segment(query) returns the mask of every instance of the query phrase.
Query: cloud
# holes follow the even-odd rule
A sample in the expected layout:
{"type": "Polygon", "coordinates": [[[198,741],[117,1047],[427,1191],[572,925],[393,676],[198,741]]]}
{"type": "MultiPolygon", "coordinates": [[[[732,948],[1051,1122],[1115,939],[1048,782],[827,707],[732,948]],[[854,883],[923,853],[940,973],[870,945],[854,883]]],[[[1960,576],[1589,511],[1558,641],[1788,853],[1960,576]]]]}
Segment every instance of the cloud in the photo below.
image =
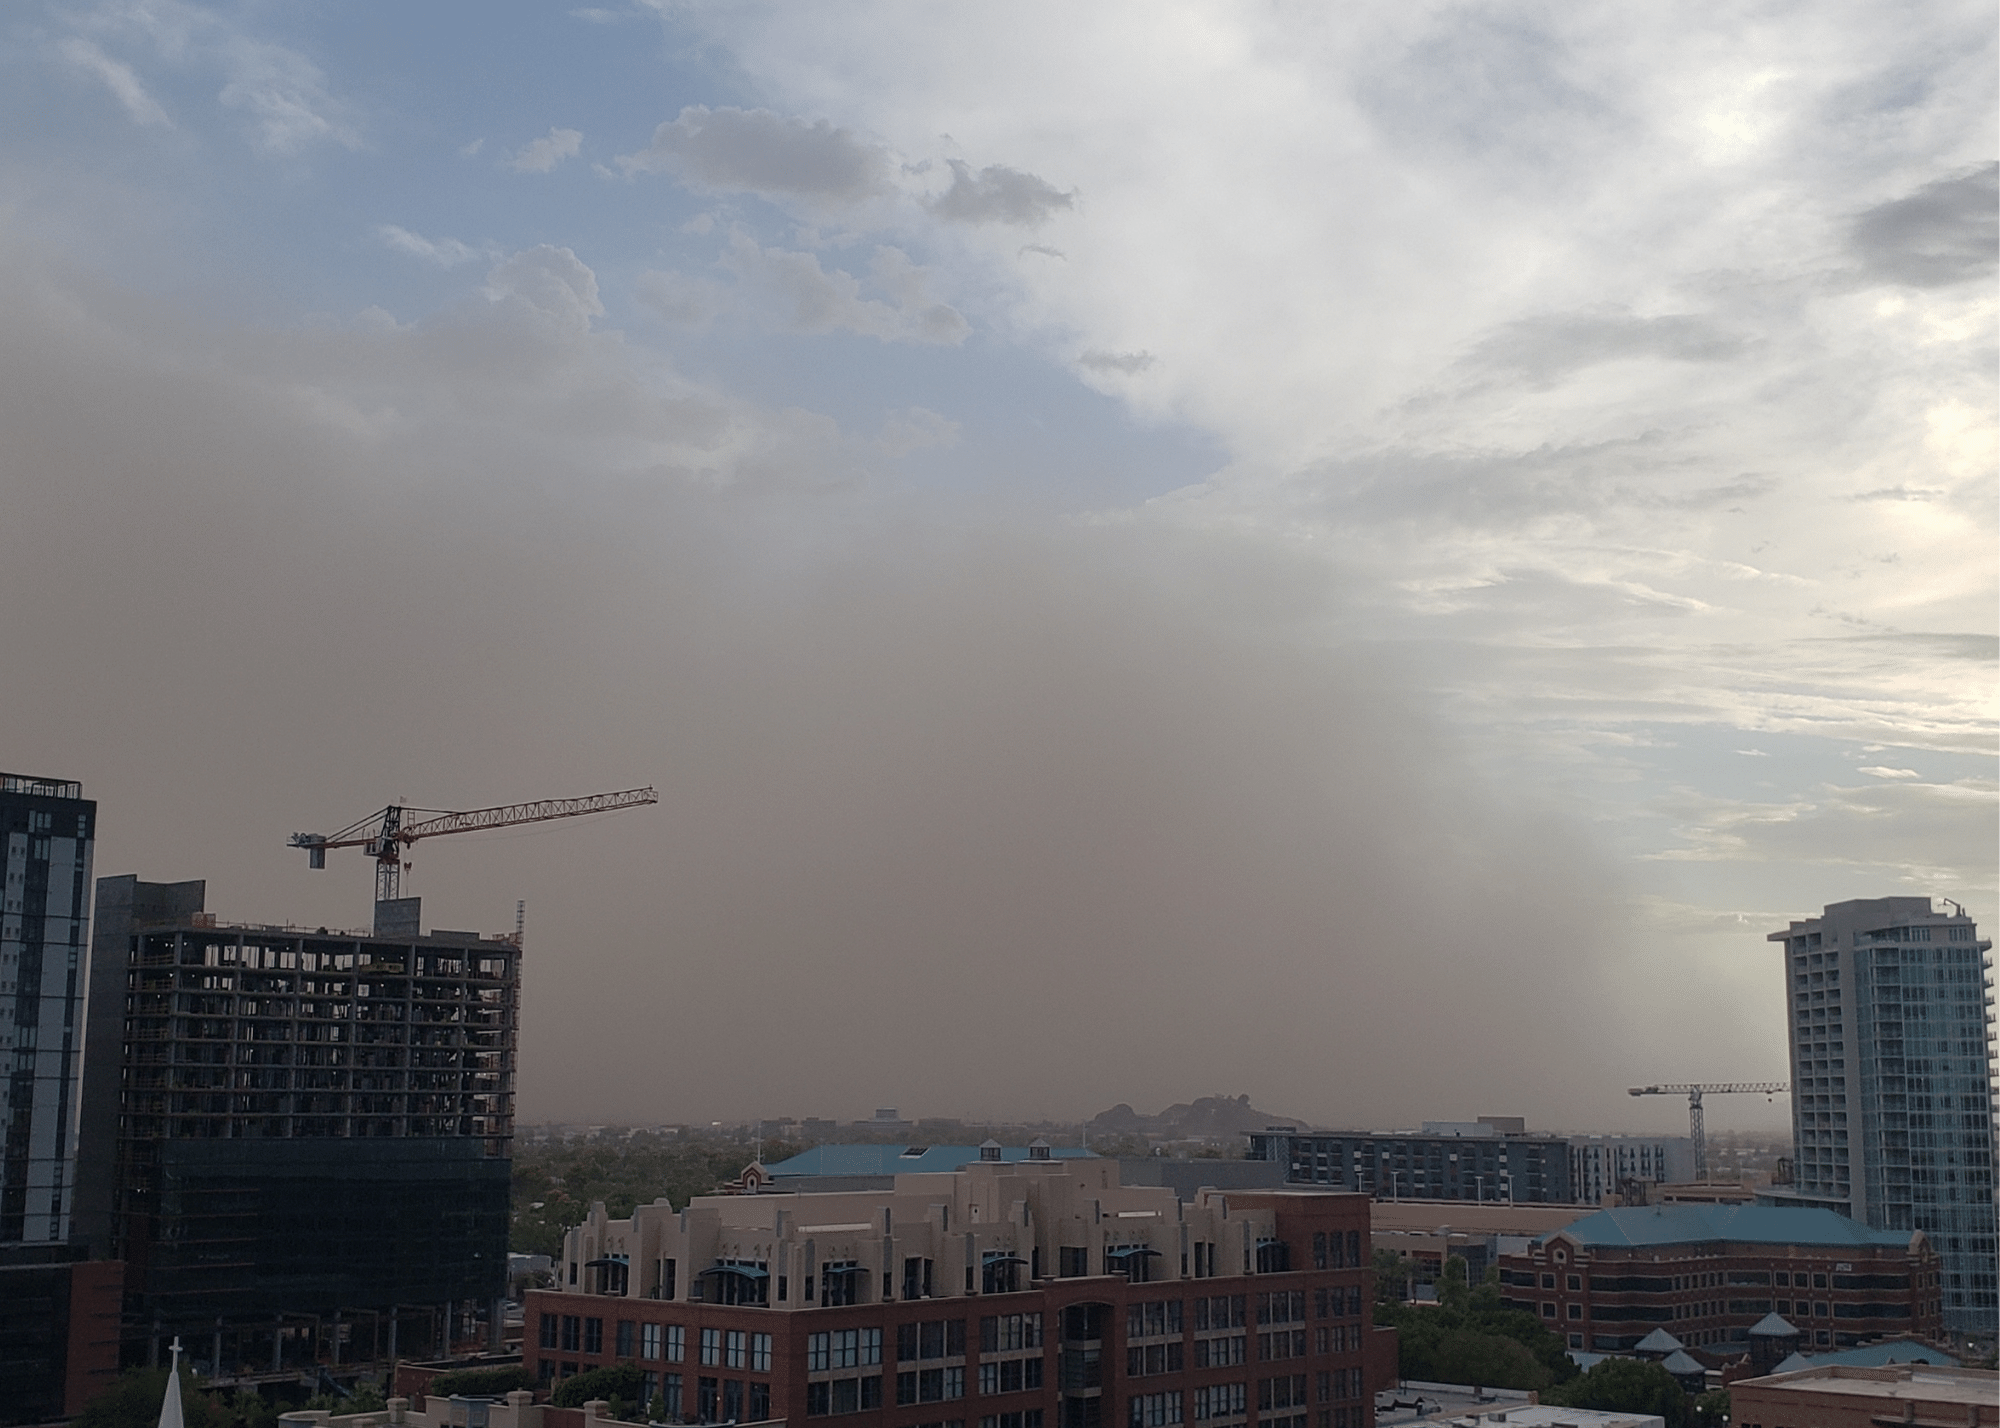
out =
{"type": "Polygon", "coordinates": [[[529,311],[552,332],[573,337],[587,333],[592,319],[604,313],[594,273],[570,249],[545,244],[517,252],[495,265],[488,275],[485,289],[487,298],[494,303],[516,305],[529,311]]]}
{"type": "Polygon", "coordinates": [[[674,271],[650,270],[641,274],[635,286],[635,292],[644,305],[664,320],[675,325],[697,327],[705,324],[731,307],[731,296],[723,287],[710,280],[674,271]]]}
{"type": "Polygon", "coordinates": [[[232,34],[221,47],[229,76],[218,97],[224,106],[244,111],[254,119],[258,146],[271,154],[291,157],[316,141],[329,141],[350,149],[360,148],[360,135],[346,116],[346,107],[328,94],[323,73],[303,56],[287,47],[232,34]]]}
{"type": "Polygon", "coordinates": [[[889,163],[886,151],[822,120],[810,123],[766,110],[688,106],[673,120],[659,125],[648,148],[617,160],[627,172],[669,172],[694,188],[725,191],[740,190],[842,203],[859,201],[888,190],[889,163]]]}
{"type": "Polygon", "coordinates": [[[395,225],[383,224],[376,229],[378,237],[392,249],[447,268],[485,256],[482,251],[453,238],[429,239],[395,225]]]}
{"type": "Polygon", "coordinates": [[[134,122],[144,126],[172,127],[171,119],[140,82],[130,65],[110,57],[91,41],[78,37],[70,37],[61,42],[58,49],[75,68],[100,80],[126,110],[134,122]]]}
{"type": "Polygon", "coordinates": [[[1930,182],[1909,195],[1866,210],[1852,223],[1851,244],[1870,274],[1883,280],[1919,287],[1945,287],[1991,274],[2000,258],[2000,163],[1987,163],[1959,175],[1930,182]]]}
{"type": "Polygon", "coordinates": [[[1543,389],[1579,370],[1607,362],[1640,359],[1703,363],[1725,362],[1740,356],[1747,346],[1743,338],[1698,315],[1681,314],[1643,317],[1618,309],[1535,316],[1516,320],[1479,340],[1461,362],[1467,368],[1508,376],[1543,389]]]}
{"type": "Polygon", "coordinates": [[[1038,176],[1001,165],[988,166],[975,173],[963,161],[948,160],[953,177],[950,187],[928,205],[932,213],[948,221],[973,224],[998,223],[1020,226],[1038,226],[1058,211],[1073,208],[1075,194],[1061,191],[1038,176]]]}
{"type": "Polygon", "coordinates": [[[923,449],[949,448],[959,443],[960,423],[923,407],[914,406],[889,415],[876,438],[876,445],[886,456],[901,457],[923,449]]]}
{"type": "Polygon", "coordinates": [[[825,270],[815,253],[763,247],[745,233],[737,231],[722,261],[748,292],[765,305],[782,325],[799,332],[820,333],[843,330],[884,340],[949,345],[961,344],[972,330],[963,315],[950,306],[930,299],[927,290],[928,274],[896,247],[876,247],[870,266],[870,284],[885,295],[882,299],[864,297],[861,280],[841,270],[825,270]]]}
{"type": "Polygon", "coordinates": [[[548,173],[566,159],[575,156],[579,151],[583,135],[579,130],[552,127],[548,135],[531,142],[512,156],[508,163],[516,172],[531,173],[548,173]]]}
{"type": "Polygon", "coordinates": [[[1152,353],[1143,351],[1123,352],[1093,350],[1082,353],[1077,360],[1080,365],[1092,371],[1135,375],[1152,367],[1157,360],[1152,353]]]}
{"type": "Polygon", "coordinates": [[[1865,766],[1858,769],[1858,772],[1885,779],[1918,779],[1922,776],[1915,770],[1875,766],[1865,766]]]}

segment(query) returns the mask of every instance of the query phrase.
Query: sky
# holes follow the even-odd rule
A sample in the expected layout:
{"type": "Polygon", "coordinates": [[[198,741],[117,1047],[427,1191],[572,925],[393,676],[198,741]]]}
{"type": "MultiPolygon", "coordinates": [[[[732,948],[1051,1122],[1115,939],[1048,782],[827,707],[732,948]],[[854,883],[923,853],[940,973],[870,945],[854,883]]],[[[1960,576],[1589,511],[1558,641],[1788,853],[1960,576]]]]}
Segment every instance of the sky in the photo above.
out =
{"type": "MultiPolygon", "coordinates": [[[[654,784],[660,804],[620,815],[418,844],[407,881],[433,926],[528,931],[518,1110],[524,1119],[655,1122],[791,1115],[1073,1116],[1225,1093],[1326,1125],[1386,1126],[1499,1112],[1561,1129],[1676,1128],[1685,1107],[1623,1094],[1641,1082],[1784,1077],[1783,991],[1765,933],[1852,896],[1948,895],[1990,926],[1996,906],[1995,18],[1983,3],[897,5],[110,3],[11,5],[0,25],[0,657],[12,690],[0,766],[81,779],[101,807],[98,873],[204,879],[223,919],[365,926],[371,870],[354,854],[309,873],[287,837],[342,827],[389,802],[457,809],[654,784]]],[[[1784,1098],[1711,1101],[1712,1127],[1783,1128],[1784,1098]]]]}

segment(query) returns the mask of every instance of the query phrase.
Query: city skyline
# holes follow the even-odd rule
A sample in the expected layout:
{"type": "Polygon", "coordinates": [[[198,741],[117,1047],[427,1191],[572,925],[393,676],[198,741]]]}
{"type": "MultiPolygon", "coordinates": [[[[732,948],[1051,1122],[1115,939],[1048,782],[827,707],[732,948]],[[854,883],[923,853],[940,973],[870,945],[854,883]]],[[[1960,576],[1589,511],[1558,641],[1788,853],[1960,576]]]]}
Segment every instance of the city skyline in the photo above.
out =
{"type": "MultiPolygon", "coordinates": [[[[1890,21],[1866,5],[1548,14],[1531,6],[1026,11],[917,20],[891,4],[786,11],[632,4],[505,17],[448,5],[411,17],[120,0],[40,6],[0,21],[0,315],[2,657],[55,692],[10,708],[9,767],[76,778],[104,808],[97,872],[206,882],[222,919],[365,926],[369,872],[357,853],[310,872],[285,840],[394,802],[463,808],[655,783],[659,808],[419,849],[408,882],[438,924],[505,933],[526,899],[521,1115],[533,1121],[768,1115],[810,1085],[833,1106],[1067,1116],[1231,1088],[1324,1125],[1528,1110],[1543,1124],[1675,1131],[1679,1105],[1625,1100],[1627,1085],[1787,1075],[1784,971],[1763,934],[1843,899],[1938,894],[1995,919],[1992,15],[1967,3],[1890,21]]],[[[1715,1125],[1779,1123],[1742,1101],[1710,1106],[1715,1125]]]]}

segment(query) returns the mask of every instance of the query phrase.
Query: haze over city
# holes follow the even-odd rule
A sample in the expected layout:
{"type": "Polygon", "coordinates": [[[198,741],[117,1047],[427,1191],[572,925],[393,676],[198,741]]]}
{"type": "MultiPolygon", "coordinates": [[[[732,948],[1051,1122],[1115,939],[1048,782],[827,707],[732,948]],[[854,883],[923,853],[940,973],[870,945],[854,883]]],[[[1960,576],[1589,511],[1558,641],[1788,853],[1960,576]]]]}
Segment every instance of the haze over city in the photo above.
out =
{"type": "MultiPolygon", "coordinates": [[[[1994,34],[1990,6],[1012,6],[939,12],[890,4],[419,11],[137,2],[22,6],[0,22],[0,604],[0,660],[33,698],[9,707],[7,766],[80,780],[100,809],[96,872],[206,881],[223,918],[364,926],[371,871],[355,852],[314,873],[285,841],[396,802],[454,809],[655,784],[656,808],[419,847],[408,880],[431,926],[505,931],[528,902],[519,1115],[572,1122],[904,1114],[1067,1118],[1227,1092],[1325,1124],[1385,1125],[1494,1112],[1568,1129],[1682,1126],[1684,1103],[1624,1095],[1642,1081],[1784,1078],[1784,984],[1765,934],[1842,898],[1943,894],[1990,928],[1994,907],[1994,34]]],[[[1711,1128],[1788,1126],[1786,1103],[1712,1101],[1711,1128]]]]}

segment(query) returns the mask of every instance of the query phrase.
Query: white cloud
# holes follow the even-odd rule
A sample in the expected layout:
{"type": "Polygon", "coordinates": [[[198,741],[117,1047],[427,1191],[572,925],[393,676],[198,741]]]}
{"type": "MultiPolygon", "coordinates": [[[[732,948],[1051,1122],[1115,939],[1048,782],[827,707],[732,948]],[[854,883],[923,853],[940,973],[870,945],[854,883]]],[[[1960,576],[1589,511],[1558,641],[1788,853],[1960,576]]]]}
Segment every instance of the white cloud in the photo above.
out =
{"type": "Polygon", "coordinates": [[[820,333],[843,330],[883,340],[951,345],[963,342],[971,328],[961,313],[927,295],[928,274],[896,247],[876,247],[870,264],[869,283],[883,298],[865,297],[861,280],[839,269],[825,270],[814,253],[763,247],[741,230],[735,232],[722,261],[754,299],[762,302],[782,325],[799,332],[820,333]]]}
{"type": "Polygon", "coordinates": [[[575,156],[580,150],[582,133],[576,129],[552,128],[548,135],[531,142],[513,155],[508,162],[516,172],[533,173],[548,173],[566,159],[575,156]]]}
{"type": "Polygon", "coordinates": [[[617,160],[627,172],[669,172],[691,186],[711,190],[739,190],[833,202],[853,202],[887,191],[889,167],[886,151],[822,120],[810,122],[761,109],[696,106],[686,106],[675,120],[659,124],[648,148],[617,160]]]}
{"type": "Polygon", "coordinates": [[[360,147],[360,135],[346,115],[346,108],[327,92],[322,72],[303,56],[284,46],[232,34],[221,47],[229,77],[218,97],[224,106],[244,111],[254,118],[258,145],[270,154],[293,156],[312,143],[325,140],[352,149],[360,147]]]}
{"type": "Polygon", "coordinates": [[[681,326],[702,326],[728,309],[731,303],[730,294],[720,285],[710,280],[675,271],[650,270],[641,274],[635,286],[636,293],[643,304],[667,322],[681,326]]]}
{"type": "Polygon", "coordinates": [[[112,58],[90,40],[72,36],[62,41],[59,48],[64,57],[76,68],[98,79],[122,105],[134,122],[144,126],[172,127],[172,121],[161,106],[146,90],[129,64],[112,58]]]}
{"type": "Polygon", "coordinates": [[[594,272],[568,248],[544,244],[512,254],[490,270],[485,287],[487,298],[497,304],[512,305],[530,312],[548,331],[575,338],[588,332],[592,318],[603,314],[594,272]]]}
{"type": "Polygon", "coordinates": [[[447,268],[487,255],[481,250],[450,237],[430,239],[395,225],[383,224],[376,229],[377,236],[392,249],[447,268]]]}
{"type": "Polygon", "coordinates": [[[1858,772],[1885,779],[1921,779],[1921,774],[1917,771],[1909,769],[1876,766],[1859,767],[1858,772]]]}

